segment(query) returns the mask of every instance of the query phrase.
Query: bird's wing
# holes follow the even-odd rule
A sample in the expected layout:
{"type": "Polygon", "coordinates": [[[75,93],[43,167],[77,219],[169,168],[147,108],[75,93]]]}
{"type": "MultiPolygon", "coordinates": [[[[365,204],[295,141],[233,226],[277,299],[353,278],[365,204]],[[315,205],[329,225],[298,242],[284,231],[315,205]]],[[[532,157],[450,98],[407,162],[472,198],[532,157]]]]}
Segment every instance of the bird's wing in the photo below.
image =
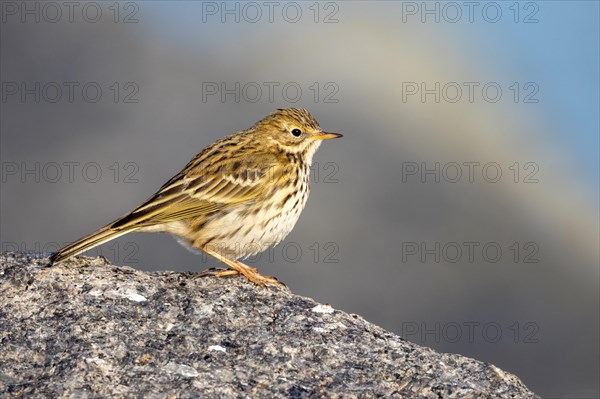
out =
{"type": "Polygon", "coordinates": [[[197,162],[197,157],[193,160],[177,175],[170,180],[152,197],[129,214],[113,223],[111,227],[117,229],[148,226],[206,215],[239,204],[254,200],[269,187],[269,179],[273,179],[277,163],[275,154],[247,154],[238,156],[219,159],[211,162],[197,162]]]}

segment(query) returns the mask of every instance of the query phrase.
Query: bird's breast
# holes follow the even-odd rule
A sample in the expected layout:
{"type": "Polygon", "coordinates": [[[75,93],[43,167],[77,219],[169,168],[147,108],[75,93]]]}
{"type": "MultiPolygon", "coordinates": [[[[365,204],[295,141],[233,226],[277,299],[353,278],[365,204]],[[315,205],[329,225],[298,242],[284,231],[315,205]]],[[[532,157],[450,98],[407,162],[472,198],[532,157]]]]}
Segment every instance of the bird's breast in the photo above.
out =
{"type": "Polygon", "coordinates": [[[276,182],[267,182],[272,186],[264,190],[266,194],[254,200],[228,209],[205,224],[198,233],[199,237],[192,245],[199,248],[207,247],[229,257],[240,259],[259,253],[279,243],[288,235],[295,225],[307,201],[309,192],[309,170],[299,170],[291,172],[285,179],[280,179],[276,182]]]}

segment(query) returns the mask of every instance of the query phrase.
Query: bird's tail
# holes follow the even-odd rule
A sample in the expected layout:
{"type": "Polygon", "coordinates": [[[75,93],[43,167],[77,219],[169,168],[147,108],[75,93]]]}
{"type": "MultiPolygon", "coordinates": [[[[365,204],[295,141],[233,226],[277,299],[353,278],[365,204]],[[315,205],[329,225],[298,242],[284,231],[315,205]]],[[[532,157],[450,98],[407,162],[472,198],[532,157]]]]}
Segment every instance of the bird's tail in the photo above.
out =
{"type": "Polygon", "coordinates": [[[80,239],[75,242],[68,245],[51,255],[50,262],[52,264],[61,262],[71,257],[109,241],[132,231],[132,229],[118,229],[112,228],[114,222],[97,231],[80,239]]]}

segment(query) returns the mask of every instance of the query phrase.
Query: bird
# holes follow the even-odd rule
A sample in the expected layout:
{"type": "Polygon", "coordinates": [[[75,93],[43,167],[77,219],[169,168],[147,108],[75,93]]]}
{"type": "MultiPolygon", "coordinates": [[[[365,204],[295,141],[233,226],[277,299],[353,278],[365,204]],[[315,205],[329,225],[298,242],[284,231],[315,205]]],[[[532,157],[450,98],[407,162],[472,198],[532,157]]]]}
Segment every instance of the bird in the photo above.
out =
{"type": "Polygon", "coordinates": [[[54,265],[125,234],[133,232],[165,232],[171,234],[183,245],[192,250],[206,253],[232,268],[212,273],[218,277],[241,274],[251,282],[260,286],[281,284],[275,277],[262,275],[254,268],[242,263],[245,258],[257,254],[282,241],[294,227],[307,201],[310,190],[310,169],[314,154],[324,140],[342,137],[339,133],[325,132],[306,109],[287,108],[276,110],[247,129],[222,138],[202,150],[177,174],[169,180],[150,198],[124,216],[64,247],[50,256],[50,265],[54,265]]]}

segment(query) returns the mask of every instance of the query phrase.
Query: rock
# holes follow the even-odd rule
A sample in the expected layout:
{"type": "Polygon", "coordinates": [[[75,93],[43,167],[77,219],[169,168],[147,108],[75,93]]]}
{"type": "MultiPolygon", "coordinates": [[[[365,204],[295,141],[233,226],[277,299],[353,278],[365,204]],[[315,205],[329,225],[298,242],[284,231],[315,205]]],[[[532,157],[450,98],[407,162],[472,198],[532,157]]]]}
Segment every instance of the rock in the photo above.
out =
{"type": "Polygon", "coordinates": [[[57,266],[47,267],[47,258],[19,253],[2,253],[0,259],[0,397],[53,397],[76,398],[116,397],[172,398],[210,397],[276,397],[295,398],[318,397],[487,398],[538,398],[515,376],[492,365],[454,354],[442,354],[409,342],[361,318],[291,293],[287,288],[258,288],[239,276],[224,278],[210,276],[193,279],[193,274],[168,272],[148,273],[109,264],[102,258],[81,257],[57,266]]]}

